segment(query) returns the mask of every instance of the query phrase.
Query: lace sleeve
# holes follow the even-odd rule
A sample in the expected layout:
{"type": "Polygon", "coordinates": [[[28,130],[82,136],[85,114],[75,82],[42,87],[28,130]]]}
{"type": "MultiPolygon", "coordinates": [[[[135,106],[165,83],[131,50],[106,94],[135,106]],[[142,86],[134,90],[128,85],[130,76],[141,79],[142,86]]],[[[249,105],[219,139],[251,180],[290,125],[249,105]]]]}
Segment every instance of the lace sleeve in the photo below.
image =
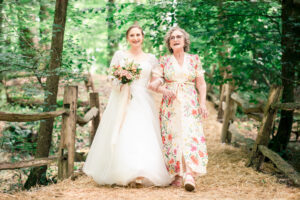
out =
{"type": "Polygon", "coordinates": [[[159,79],[162,83],[163,85],[164,83],[164,77],[163,77],[164,75],[163,74],[164,64],[161,63],[165,63],[162,61],[164,60],[163,57],[161,57],[159,63],[158,61],[154,56],[155,61],[152,70],[152,76],[158,78],[158,81],[159,79]]]}

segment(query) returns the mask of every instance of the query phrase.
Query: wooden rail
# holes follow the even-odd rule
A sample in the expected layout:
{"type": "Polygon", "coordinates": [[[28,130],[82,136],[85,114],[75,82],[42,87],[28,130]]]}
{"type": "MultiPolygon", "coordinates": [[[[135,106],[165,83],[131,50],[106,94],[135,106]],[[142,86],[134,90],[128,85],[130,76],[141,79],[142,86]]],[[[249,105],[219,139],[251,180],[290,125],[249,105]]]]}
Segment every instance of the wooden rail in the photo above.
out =
{"type": "MultiPolygon", "coordinates": [[[[51,156],[47,158],[40,158],[32,159],[24,161],[14,162],[4,162],[0,163],[0,170],[11,170],[30,167],[35,167],[47,165],[56,164],[58,160],[59,157],[57,155],[55,156],[51,156]]],[[[75,162],[83,162],[86,160],[86,156],[85,153],[81,152],[76,152],[75,155],[75,162]]],[[[64,158],[67,158],[67,154],[66,155],[65,153],[64,158]]]]}
{"type": "Polygon", "coordinates": [[[253,104],[249,104],[249,103],[244,101],[241,97],[239,97],[237,93],[232,93],[231,95],[231,99],[239,105],[242,109],[242,110],[245,114],[252,113],[263,113],[264,105],[265,107],[264,103],[253,104]]]}
{"type": "Polygon", "coordinates": [[[4,112],[0,112],[0,121],[19,122],[37,121],[56,117],[62,115],[62,122],[61,137],[59,149],[57,156],[53,156],[46,158],[41,158],[18,162],[15,163],[7,162],[0,163],[0,170],[15,169],[28,167],[32,167],[48,165],[53,163],[58,162],[58,179],[64,179],[69,177],[73,174],[74,162],[80,162],[85,160],[86,156],[82,153],[77,153],[75,149],[76,123],[82,126],[92,120],[92,127],[90,135],[90,142],[91,144],[99,124],[100,118],[99,93],[90,93],[90,102],[89,102],[91,109],[87,112],[83,118],[77,116],[78,96],[78,90],[77,86],[66,86],[64,89],[63,109],[51,112],[38,113],[32,114],[20,114],[4,112]]]}
{"type": "Polygon", "coordinates": [[[276,115],[278,109],[285,110],[300,110],[300,103],[279,103],[282,91],[282,87],[274,86],[270,89],[268,100],[266,103],[260,103],[256,105],[250,104],[239,97],[237,93],[231,92],[233,91],[228,84],[223,87],[226,98],[225,106],[221,106],[224,108],[223,123],[222,131],[221,142],[231,143],[233,139],[233,145],[239,146],[243,143],[245,148],[250,152],[250,156],[246,166],[250,167],[251,166],[258,170],[263,162],[265,157],[268,157],[276,166],[282,172],[297,185],[300,185],[300,176],[298,172],[290,165],[279,156],[278,154],[267,148],[274,123],[276,115]],[[250,117],[262,122],[256,139],[256,140],[249,139],[238,133],[236,129],[232,124],[234,117],[228,113],[233,113],[233,106],[232,101],[242,108],[242,111],[250,117]]]}
{"type": "Polygon", "coordinates": [[[98,115],[99,111],[98,108],[94,107],[92,108],[87,112],[83,118],[77,115],[77,124],[81,125],[79,126],[84,126],[86,124],[98,115]]]}
{"type": "Polygon", "coordinates": [[[290,110],[300,110],[300,103],[275,103],[277,104],[272,104],[271,107],[273,109],[290,110]]]}
{"type": "Polygon", "coordinates": [[[18,122],[22,122],[35,121],[47,119],[52,118],[59,116],[63,114],[67,114],[68,112],[67,108],[62,110],[59,110],[50,112],[46,112],[33,114],[21,114],[4,112],[0,112],[0,121],[18,122]]]}

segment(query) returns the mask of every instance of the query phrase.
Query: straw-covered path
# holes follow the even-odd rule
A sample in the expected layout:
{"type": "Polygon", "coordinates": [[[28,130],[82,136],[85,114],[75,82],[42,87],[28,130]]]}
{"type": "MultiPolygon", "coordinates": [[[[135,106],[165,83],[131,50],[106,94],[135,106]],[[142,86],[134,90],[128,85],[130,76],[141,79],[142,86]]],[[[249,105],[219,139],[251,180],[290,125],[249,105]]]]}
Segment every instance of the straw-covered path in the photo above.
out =
{"type": "Polygon", "coordinates": [[[300,188],[289,186],[286,181],[281,181],[274,173],[272,166],[269,164],[264,164],[262,172],[257,172],[250,168],[245,167],[245,163],[247,159],[247,153],[240,149],[227,145],[222,145],[220,142],[221,124],[216,121],[216,111],[212,103],[207,103],[210,115],[204,122],[204,127],[208,148],[209,159],[207,175],[200,177],[197,181],[196,192],[185,192],[183,188],[177,188],[171,187],[161,188],[155,187],[143,188],[109,187],[97,185],[93,180],[83,174],[73,181],[69,179],[59,183],[44,187],[36,188],[29,191],[12,194],[6,194],[0,193],[0,200],[32,200],[36,199],[41,200],[59,199],[63,200],[111,200],[138,200],[142,199],[149,200],[175,200],[214,199],[262,199],[266,200],[271,199],[279,199],[300,200],[300,188]]]}

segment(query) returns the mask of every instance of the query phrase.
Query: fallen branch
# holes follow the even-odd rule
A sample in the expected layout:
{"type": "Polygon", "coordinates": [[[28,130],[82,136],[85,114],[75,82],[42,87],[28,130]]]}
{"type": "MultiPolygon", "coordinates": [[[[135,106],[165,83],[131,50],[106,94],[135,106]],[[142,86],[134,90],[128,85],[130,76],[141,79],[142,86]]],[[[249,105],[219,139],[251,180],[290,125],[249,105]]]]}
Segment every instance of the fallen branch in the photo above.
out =
{"type": "Polygon", "coordinates": [[[284,160],[276,153],[266,147],[267,146],[262,145],[258,145],[258,148],[262,154],[266,157],[267,157],[275,164],[277,168],[281,171],[297,185],[300,186],[300,174],[289,164],[284,160]]]}

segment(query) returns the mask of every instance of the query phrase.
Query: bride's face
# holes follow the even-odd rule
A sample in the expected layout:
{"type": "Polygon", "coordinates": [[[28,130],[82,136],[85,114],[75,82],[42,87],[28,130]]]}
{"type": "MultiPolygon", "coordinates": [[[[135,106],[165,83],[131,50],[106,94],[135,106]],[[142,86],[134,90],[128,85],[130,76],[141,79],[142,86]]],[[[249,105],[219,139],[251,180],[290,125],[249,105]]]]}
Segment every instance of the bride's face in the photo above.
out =
{"type": "Polygon", "coordinates": [[[142,45],[144,37],[141,30],[138,28],[132,28],[129,32],[127,36],[127,40],[129,43],[131,47],[138,47],[142,45]]]}

